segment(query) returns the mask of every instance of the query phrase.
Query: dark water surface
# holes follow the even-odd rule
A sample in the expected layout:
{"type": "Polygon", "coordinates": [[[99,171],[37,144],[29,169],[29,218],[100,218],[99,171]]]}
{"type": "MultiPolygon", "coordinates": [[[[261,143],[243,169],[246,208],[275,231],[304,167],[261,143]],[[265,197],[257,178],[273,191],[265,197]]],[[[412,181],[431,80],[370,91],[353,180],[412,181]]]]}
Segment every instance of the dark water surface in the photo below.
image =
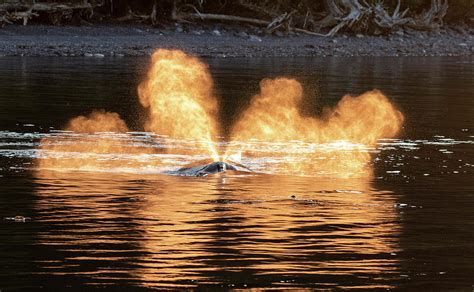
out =
{"type": "MultiPolygon", "coordinates": [[[[304,111],[308,114],[319,114],[322,105],[334,105],[345,93],[358,94],[374,88],[382,90],[397,104],[406,117],[404,130],[398,139],[380,140],[374,155],[374,179],[333,179],[325,177],[299,177],[271,174],[245,175],[227,174],[202,178],[167,176],[148,168],[114,169],[107,172],[60,172],[36,168],[35,159],[43,154],[37,148],[40,138],[56,134],[70,118],[99,108],[120,113],[133,130],[133,143],[150,142],[150,135],[141,129],[143,112],[136,99],[136,87],[146,72],[148,58],[6,58],[0,60],[0,290],[21,289],[29,290],[63,288],[207,288],[212,289],[245,288],[392,288],[473,290],[474,281],[474,58],[326,58],[208,59],[221,101],[221,120],[224,128],[228,128],[252,95],[258,93],[258,83],[262,78],[283,75],[296,77],[303,83],[308,98],[304,111]],[[24,221],[14,216],[28,217],[24,221]]],[[[171,164],[180,165],[193,157],[166,157],[171,164]]],[[[142,155],[131,155],[121,159],[148,161],[157,157],[142,155]]]]}

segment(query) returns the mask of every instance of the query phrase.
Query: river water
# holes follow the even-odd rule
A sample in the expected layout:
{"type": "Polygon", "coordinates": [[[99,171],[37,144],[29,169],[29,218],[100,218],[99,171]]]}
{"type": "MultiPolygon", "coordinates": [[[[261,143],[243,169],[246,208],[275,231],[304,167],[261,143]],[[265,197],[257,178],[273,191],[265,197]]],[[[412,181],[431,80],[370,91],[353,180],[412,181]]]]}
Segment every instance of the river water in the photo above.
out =
{"type": "MultiPolygon", "coordinates": [[[[304,112],[313,115],[320,114],[322,105],[334,105],[345,93],[356,94],[376,88],[382,90],[406,116],[403,132],[395,139],[380,140],[373,152],[373,179],[338,179],[322,176],[300,177],[272,173],[271,164],[264,164],[265,174],[227,174],[200,178],[171,176],[147,166],[147,162],[157,157],[135,154],[101,158],[141,161],[141,167],[85,172],[39,169],[35,161],[44,154],[38,148],[40,138],[56,136],[70,118],[99,108],[120,113],[133,131],[130,135],[113,137],[154,147],[153,135],[142,130],[143,112],[137,100],[136,87],[146,72],[149,60],[145,58],[40,58],[1,57],[0,66],[0,290],[20,289],[113,288],[133,289],[186,288],[219,289],[242,288],[309,289],[319,288],[448,289],[473,290],[474,277],[474,58],[310,58],[208,59],[221,105],[220,122],[227,131],[239,112],[258,91],[259,80],[266,77],[291,76],[302,82],[307,96],[304,112]]],[[[200,158],[176,155],[162,158],[172,168],[200,158]]]]}

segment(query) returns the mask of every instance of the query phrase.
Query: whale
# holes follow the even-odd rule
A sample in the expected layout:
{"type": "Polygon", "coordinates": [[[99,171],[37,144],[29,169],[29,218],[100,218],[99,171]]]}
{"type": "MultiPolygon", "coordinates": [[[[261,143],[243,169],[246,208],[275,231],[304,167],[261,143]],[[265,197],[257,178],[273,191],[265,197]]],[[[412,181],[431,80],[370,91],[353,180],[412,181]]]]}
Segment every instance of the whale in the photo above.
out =
{"type": "Polygon", "coordinates": [[[209,160],[204,160],[206,161],[201,161],[187,165],[177,170],[168,172],[168,174],[176,175],[181,176],[191,176],[200,177],[227,172],[238,173],[248,173],[252,172],[250,169],[240,164],[233,162],[215,161],[209,162],[209,160]]]}

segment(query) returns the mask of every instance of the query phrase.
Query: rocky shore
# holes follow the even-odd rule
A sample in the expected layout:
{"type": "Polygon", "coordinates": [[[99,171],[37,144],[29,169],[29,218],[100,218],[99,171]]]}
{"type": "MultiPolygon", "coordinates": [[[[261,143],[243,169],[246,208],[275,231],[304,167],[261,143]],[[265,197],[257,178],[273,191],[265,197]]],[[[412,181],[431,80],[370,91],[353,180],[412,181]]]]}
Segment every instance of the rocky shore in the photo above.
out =
{"type": "Polygon", "coordinates": [[[467,27],[445,28],[438,32],[400,31],[390,36],[339,35],[335,37],[323,37],[301,34],[279,35],[268,35],[255,28],[218,26],[194,27],[171,26],[166,28],[153,28],[149,26],[128,25],[86,26],[50,26],[34,25],[24,26],[11,25],[0,28],[0,56],[57,56],[114,57],[150,55],[156,48],[177,48],[200,56],[221,58],[230,57],[281,57],[304,56],[471,56],[474,52],[474,29],[467,27]]]}

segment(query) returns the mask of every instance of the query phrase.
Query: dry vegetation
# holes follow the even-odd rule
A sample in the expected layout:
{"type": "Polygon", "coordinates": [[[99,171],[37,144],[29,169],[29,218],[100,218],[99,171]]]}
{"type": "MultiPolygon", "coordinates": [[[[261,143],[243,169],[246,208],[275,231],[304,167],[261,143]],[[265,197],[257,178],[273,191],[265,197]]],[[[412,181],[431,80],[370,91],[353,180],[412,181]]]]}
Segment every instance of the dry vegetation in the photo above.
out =
{"type": "Polygon", "coordinates": [[[0,25],[19,23],[26,25],[31,21],[58,25],[63,24],[86,24],[107,21],[148,23],[152,25],[160,25],[172,22],[190,23],[199,22],[223,22],[254,25],[264,27],[267,33],[287,33],[291,31],[313,35],[332,36],[342,31],[367,34],[386,34],[406,28],[421,30],[437,30],[448,21],[472,25],[474,18],[474,0],[452,0],[414,0],[410,1],[394,0],[327,0],[321,1],[299,0],[295,1],[287,0],[222,0],[218,1],[202,0],[141,0],[137,1],[117,0],[86,0],[68,1],[0,0],[0,25]]]}

